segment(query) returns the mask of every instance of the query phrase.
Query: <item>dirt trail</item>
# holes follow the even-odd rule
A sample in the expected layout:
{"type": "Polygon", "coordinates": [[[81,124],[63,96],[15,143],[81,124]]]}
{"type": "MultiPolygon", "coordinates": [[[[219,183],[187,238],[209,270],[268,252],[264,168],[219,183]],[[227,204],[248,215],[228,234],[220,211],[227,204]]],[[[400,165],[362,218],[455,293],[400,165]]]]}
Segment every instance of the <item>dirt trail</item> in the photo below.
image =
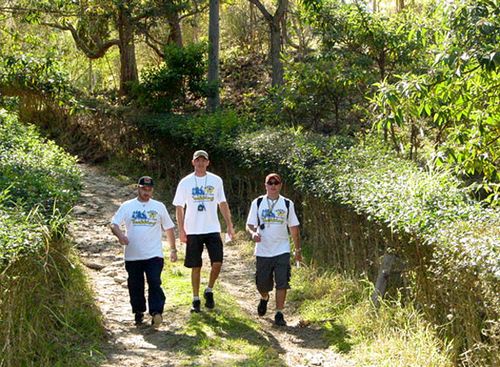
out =
{"type": "MultiPolygon", "coordinates": [[[[82,261],[86,266],[95,293],[96,301],[102,312],[105,326],[109,336],[108,341],[104,348],[106,359],[101,366],[108,367],[185,366],[185,360],[180,361],[175,346],[183,336],[176,332],[183,327],[190,316],[187,304],[186,311],[163,315],[170,320],[157,331],[149,327],[137,328],[133,324],[126,284],[126,272],[123,265],[122,248],[109,230],[109,221],[121,202],[135,196],[135,187],[126,186],[116,179],[109,176],[98,166],[81,165],[84,176],[84,188],[80,202],[74,209],[76,219],[71,231],[77,245],[82,261]]],[[[338,367],[353,366],[339,355],[330,350],[322,340],[319,331],[310,326],[301,328],[300,319],[288,310],[286,315],[288,326],[283,328],[273,327],[272,320],[274,302],[270,302],[270,315],[263,318],[257,317],[255,308],[257,300],[253,277],[253,267],[243,261],[236,245],[225,247],[225,261],[219,285],[225,288],[235,299],[246,314],[261,325],[260,333],[279,353],[283,361],[289,366],[315,366],[338,367]]],[[[205,365],[220,365],[213,360],[205,365]]]]}

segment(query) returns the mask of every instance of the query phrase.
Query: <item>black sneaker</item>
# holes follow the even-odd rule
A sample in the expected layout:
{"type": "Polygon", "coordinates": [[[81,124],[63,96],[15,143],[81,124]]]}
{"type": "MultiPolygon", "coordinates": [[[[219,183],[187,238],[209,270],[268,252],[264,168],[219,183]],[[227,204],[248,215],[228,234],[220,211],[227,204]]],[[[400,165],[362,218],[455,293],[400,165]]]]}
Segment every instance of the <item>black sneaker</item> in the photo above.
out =
{"type": "Polygon", "coordinates": [[[192,302],[191,313],[198,313],[200,312],[200,308],[201,304],[200,300],[195,300],[192,302]]]}
{"type": "Polygon", "coordinates": [[[205,307],[209,309],[213,309],[215,306],[214,297],[213,292],[209,292],[205,291],[204,293],[205,303],[205,307]]]}
{"type": "Polygon", "coordinates": [[[286,322],[282,313],[280,312],[276,312],[275,317],[275,325],[282,326],[286,326],[286,322]]]}
{"type": "Polygon", "coordinates": [[[144,317],[143,313],[141,312],[137,312],[139,313],[135,313],[135,325],[141,325],[143,323],[144,317]]]}
{"type": "Polygon", "coordinates": [[[266,314],[267,310],[267,308],[268,300],[261,299],[259,303],[257,308],[258,314],[259,316],[263,316],[266,314]]]}
{"type": "Polygon", "coordinates": [[[163,320],[162,319],[162,315],[159,313],[153,313],[151,323],[154,328],[159,328],[163,320]]]}

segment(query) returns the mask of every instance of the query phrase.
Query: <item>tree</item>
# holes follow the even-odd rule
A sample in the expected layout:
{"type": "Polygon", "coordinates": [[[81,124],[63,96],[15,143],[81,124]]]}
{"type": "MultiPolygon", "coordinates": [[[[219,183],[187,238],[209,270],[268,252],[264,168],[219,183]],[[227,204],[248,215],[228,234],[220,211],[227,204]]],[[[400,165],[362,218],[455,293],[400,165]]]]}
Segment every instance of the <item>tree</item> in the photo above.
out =
{"type": "Polygon", "coordinates": [[[145,2],[137,0],[103,0],[91,1],[87,0],[70,2],[56,1],[19,0],[11,2],[8,6],[0,8],[2,12],[9,12],[31,23],[35,23],[70,32],[77,48],[81,51],[90,59],[102,58],[111,47],[118,46],[120,54],[120,94],[129,95],[131,84],[138,81],[138,74],[135,50],[135,44],[138,35],[144,36],[146,43],[157,51],[162,49],[163,45],[153,42],[149,30],[161,20],[166,20],[170,30],[168,42],[182,45],[179,11],[183,5],[176,4],[171,0],[153,0],[145,2]]]}
{"type": "Polygon", "coordinates": [[[216,110],[220,103],[219,92],[219,35],[220,31],[219,22],[219,0],[210,0],[209,21],[209,39],[208,62],[208,82],[211,89],[208,98],[207,103],[208,109],[212,112],[216,110]]]}
{"type": "Polygon", "coordinates": [[[272,86],[278,86],[283,84],[283,66],[280,57],[282,46],[282,28],[281,26],[288,7],[288,0],[278,0],[276,11],[273,15],[269,12],[260,0],[248,0],[258,8],[264,17],[269,27],[270,37],[270,56],[272,68],[272,86]]]}

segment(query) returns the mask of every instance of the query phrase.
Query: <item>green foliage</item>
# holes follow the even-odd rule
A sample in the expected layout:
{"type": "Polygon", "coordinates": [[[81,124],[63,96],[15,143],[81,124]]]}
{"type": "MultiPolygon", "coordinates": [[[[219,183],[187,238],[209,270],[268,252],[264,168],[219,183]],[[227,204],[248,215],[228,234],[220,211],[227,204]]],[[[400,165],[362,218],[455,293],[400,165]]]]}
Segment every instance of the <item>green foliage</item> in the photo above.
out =
{"type": "Polygon", "coordinates": [[[191,115],[159,114],[155,115],[147,115],[133,118],[137,124],[155,136],[159,136],[171,138],[179,144],[189,147],[195,146],[204,147],[213,151],[224,152],[231,147],[232,141],[238,136],[240,132],[248,127],[244,119],[240,118],[235,111],[229,110],[220,111],[213,113],[202,113],[191,115]]]}
{"type": "Polygon", "coordinates": [[[27,254],[32,254],[44,244],[43,239],[43,233],[38,216],[34,213],[27,214],[21,211],[21,209],[6,205],[8,198],[6,190],[1,194],[0,203],[0,272],[4,269],[6,265],[14,259],[27,254]]]}
{"type": "Polygon", "coordinates": [[[57,62],[50,57],[37,57],[24,54],[19,55],[4,55],[0,56],[0,91],[7,95],[24,95],[33,92],[40,96],[49,97],[61,102],[70,100],[70,90],[66,75],[61,70],[57,62]]]}
{"type": "Polygon", "coordinates": [[[28,209],[39,206],[42,213],[49,215],[55,210],[65,213],[71,208],[79,195],[80,185],[80,174],[74,157],[70,156],[52,142],[42,139],[33,126],[25,126],[19,123],[14,115],[7,114],[4,110],[0,110],[0,190],[9,189],[10,201],[20,204],[28,209]]]}
{"type": "MultiPolygon", "coordinates": [[[[463,189],[459,180],[448,171],[424,169],[412,162],[398,157],[381,142],[372,139],[352,145],[342,141],[333,141],[307,133],[282,130],[278,132],[271,130],[243,135],[235,145],[244,152],[244,162],[262,167],[264,171],[275,170],[285,175],[302,194],[314,196],[349,208],[369,220],[391,230],[389,245],[415,267],[416,278],[412,287],[417,301],[422,304],[424,312],[438,325],[446,324],[446,335],[455,338],[454,344],[458,354],[466,350],[475,351],[466,357],[486,366],[494,360],[500,344],[495,336],[498,329],[498,312],[500,308],[498,282],[500,267],[498,261],[500,214],[499,210],[486,210],[477,202],[470,199],[470,189],[463,189]],[[396,236],[407,240],[393,241],[396,236]],[[490,341],[483,342],[484,337],[490,341]]],[[[326,220],[316,225],[315,230],[327,230],[326,220]]],[[[343,227],[347,230],[355,223],[347,224],[343,227]]],[[[331,238],[335,244],[341,239],[331,238]]]]}
{"type": "Polygon", "coordinates": [[[205,57],[206,49],[206,45],[202,43],[198,44],[191,44],[185,47],[180,47],[172,44],[165,47],[165,53],[164,62],[161,66],[145,70],[142,76],[142,82],[133,87],[133,94],[140,106],[146,106],[157,112],[168,112],[174,108],[183,106],[187,98],[199,98],[208,94],[210,89],[204,77],[206,64],[205,57]]]}
{"type": "Polygon", "coordinates": [[[447,9],[441,14],[449,26],[434,34],[433,52],[435,59],[427,67],[427,72],[418,74],[413,72],[398,76],[393,82],[385,81],[378,85],[378,91],[372,100],[374,109],[377,114],[373,124],[390,137],[395,149],[408,154],[409,158],[417,159],[419,149],[429,145],[434,152],[428,158],[438,166],[445,164],[453,168],[456,173],[474,180],[474,188],[479,190],[482,197],[493,206],[499,205],[500,189],[500,142],[498,138],[500,134],[500,97],[497,91],[500,80],[498,72],[500,65],[500,35],[499,8],[495,1],[484,0],[467,2],[447,9]]]}

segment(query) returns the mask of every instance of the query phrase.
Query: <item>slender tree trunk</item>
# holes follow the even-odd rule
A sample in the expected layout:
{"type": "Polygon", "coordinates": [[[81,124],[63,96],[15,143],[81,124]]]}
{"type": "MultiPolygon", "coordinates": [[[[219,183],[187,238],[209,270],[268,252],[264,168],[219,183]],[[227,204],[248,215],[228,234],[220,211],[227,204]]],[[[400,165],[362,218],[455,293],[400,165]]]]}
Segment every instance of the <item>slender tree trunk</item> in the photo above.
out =
{"type": "Polygon", "coordinates": [[[220,103],[219,88],[219,30],[220,32],[219,23],[219,0],[210,0],[209,13],[209,39],[208,62],[208,81],[210,88],[209,95],[207,101],[207,106],[209,111],[213,112],[218,108],[220,103]]]}
{"type": "Polygon", "coordinates": [[[120,5],[117,22],[117,26],[119,35],[120,61],[120,95],[128,95],[130,91],[130,83],[138,81],[138,72],[135,51],[134,34],[131,17],[128,9],[120,5]]]}
{"type": "Polygon", "coordinates": [[[283,66],[280,57],[282,47],[281,32],[281,23],[285,15],[288,8],[288,0],[278,0],[278,6],[274,15],[271,15],[260,0],[248,0],[252,3],[260,10],[269,26],[270,34],[270,54],[272,69],[272,85],[274,86],[283,84],[283,66]]]}
{"type": "Polygon", "coordinates": [[[280,22],[275,19],[269,23],[270,29],[271,42],[270,53],[272,68],[272,86],[276,86],[283,85],[283,66],[280,57],[281,52],[282,48],[281,35],[281,31],[280,22]]]}

